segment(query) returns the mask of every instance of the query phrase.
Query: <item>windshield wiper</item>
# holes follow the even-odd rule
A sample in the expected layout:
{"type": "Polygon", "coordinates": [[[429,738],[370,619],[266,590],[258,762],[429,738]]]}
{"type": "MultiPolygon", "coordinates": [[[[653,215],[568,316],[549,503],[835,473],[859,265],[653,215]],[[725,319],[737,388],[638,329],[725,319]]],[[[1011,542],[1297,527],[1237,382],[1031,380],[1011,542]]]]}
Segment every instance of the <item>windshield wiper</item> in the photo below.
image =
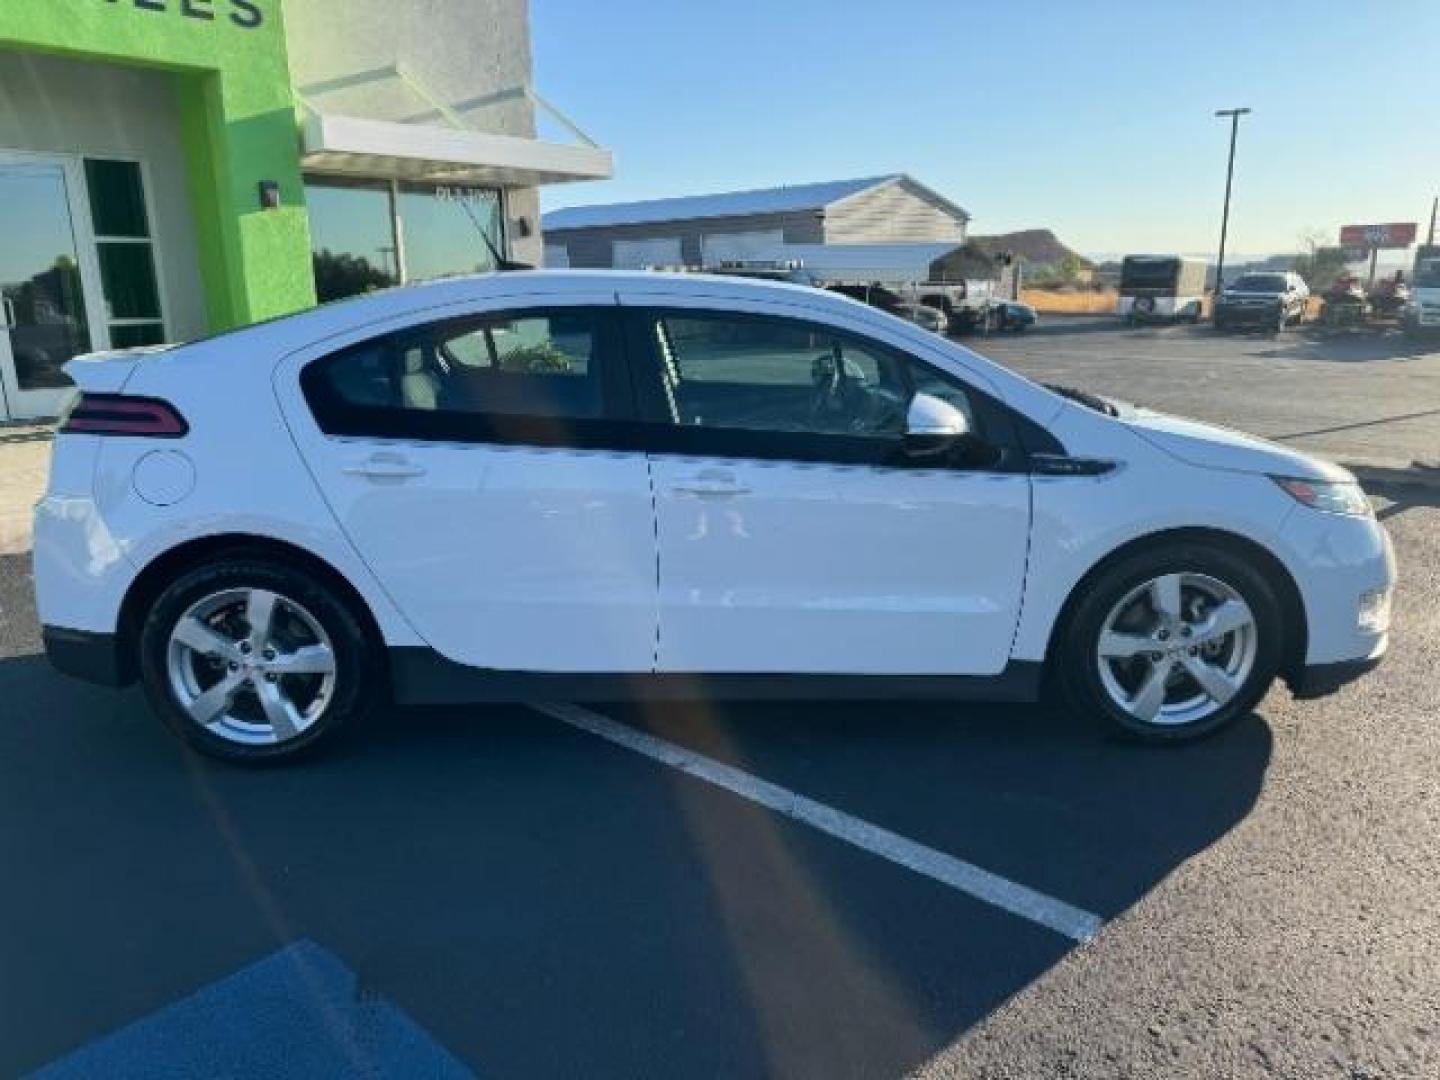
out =
{"type": "Polygon", "coordinates": [[[1076,402],[1093,410],[1112,417],[1120,416],[1120,411],[1114,403],[1107,399],[1089,392],[1076,388],[1062,385],[1045,383],[1046,388],[1068,399],[1076,402]]]}

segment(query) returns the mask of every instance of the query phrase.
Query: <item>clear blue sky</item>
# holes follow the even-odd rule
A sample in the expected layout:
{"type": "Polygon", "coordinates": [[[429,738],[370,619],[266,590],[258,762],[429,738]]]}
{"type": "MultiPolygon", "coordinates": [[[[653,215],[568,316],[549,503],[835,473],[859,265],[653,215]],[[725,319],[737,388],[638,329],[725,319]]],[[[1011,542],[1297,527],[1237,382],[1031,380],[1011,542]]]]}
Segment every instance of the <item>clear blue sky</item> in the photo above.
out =
{"type": "Polygon", "coordinates": [[[1229,248],[1238,254],[1294,250],[1301,231],[1372,221],[1419,220],[1424,230],[1432,196],[1440,187],[1440,1],[1400,0],[1385,3],[1267,0],[982,3],[942,0],[531,0],[537,87],[618,156],[614,181],[545,188],[544,208],[907,171],[970,210],[977,234],[1044,225],[1081,251],[1169,250],[1205,253],[1216,246],[1229,127],[1212,110],[1238,104],[1255,109],[1241,124],[1229,248]]]}

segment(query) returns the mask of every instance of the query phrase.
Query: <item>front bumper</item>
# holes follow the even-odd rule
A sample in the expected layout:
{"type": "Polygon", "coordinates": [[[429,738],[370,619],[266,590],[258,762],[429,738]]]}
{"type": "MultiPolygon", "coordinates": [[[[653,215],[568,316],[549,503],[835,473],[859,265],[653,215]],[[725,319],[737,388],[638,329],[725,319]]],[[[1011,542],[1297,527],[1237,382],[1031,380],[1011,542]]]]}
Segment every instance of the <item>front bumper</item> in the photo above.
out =
{"type": "Polygon", "coordinates": [[[1282,309],[1275,304],[1264,304],[1262,305],[1227,306],[1216,307],[1213,320],[1218,324],[1233,325],[1272,325],[1278,322],[1282,309]]]}
{"type": "Polygon", "coordinates": [[[1330,695],[1374,670],[1381,664],[1385,656],[1384,645],[1376,654],[1365,658],[1319,664],[1307,665],[1286,679],[1293,696],[1301,700],[1310,700],[1330,695]]]}

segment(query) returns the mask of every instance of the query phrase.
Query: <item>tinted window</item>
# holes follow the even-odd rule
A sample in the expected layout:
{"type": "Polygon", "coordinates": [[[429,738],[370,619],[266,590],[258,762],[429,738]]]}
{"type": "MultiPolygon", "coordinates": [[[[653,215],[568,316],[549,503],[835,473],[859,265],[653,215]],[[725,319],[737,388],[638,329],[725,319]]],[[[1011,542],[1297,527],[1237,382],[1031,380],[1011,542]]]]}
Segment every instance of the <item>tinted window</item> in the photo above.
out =
{"type": "Polygon", "coordinates": [[[606,400],[601,380],[603,343],[608,340],[607,316],[585,308],[451,321],[368,341],[311,364],[301,377],[304,390],[324,431],[355,434],[426,434],[452,439],[468,417],[529,417],[583,420],[603,417],[606,400]]]}
{"type": "Polygon", "coordinates": [[[667,313],[646,320],[646,328],[660,362],[664,406],[672,423],[692,427],[867,436],[897,436],[904,433],[908,402],[918,388],[945,397],[975,422],[964,385],[902,354],[812,323],[753,316],[667,313]]]}
{"type": "Polygon", "coordinates": [[[1235,291],[1245,292],[1274,293],[1284,292],[1286,288],[1286,277],[1281,274],[1245,274],[1236,279],[1230,288],[1235,291]]]}

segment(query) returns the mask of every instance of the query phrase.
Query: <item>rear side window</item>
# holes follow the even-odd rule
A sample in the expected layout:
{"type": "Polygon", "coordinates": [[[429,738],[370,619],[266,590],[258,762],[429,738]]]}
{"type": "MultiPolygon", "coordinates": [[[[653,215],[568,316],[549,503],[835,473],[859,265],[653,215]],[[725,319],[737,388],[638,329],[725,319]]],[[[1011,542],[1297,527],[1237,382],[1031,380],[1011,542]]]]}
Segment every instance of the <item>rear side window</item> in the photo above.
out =
{"type": "Polygon", "coordinates": [[[328,433],[386,436],[485,437],[485,419],[530,417],[547,420],[596,420],[607,416],[607,369],[614,384],[612,312],[586,308],[527,312],[447,321],[372,339],[311,363],[301,375],[303,391],[322,429],[328,433]]]}

